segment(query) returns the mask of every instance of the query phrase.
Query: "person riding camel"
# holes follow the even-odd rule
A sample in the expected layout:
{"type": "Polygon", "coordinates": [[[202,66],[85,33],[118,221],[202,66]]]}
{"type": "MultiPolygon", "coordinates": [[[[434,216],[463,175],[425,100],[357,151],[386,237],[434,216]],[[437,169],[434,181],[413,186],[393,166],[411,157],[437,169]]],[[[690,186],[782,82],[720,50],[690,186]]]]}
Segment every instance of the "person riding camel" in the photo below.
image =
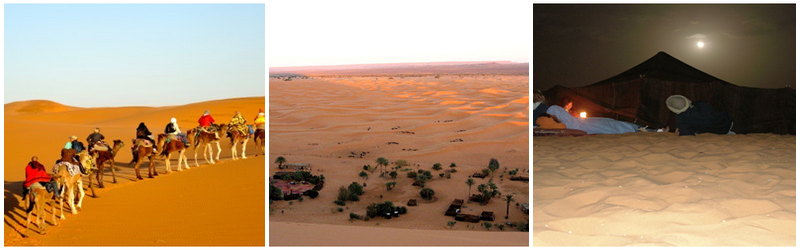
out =
{"type": "Polygon", "coordinates": [[[246,120],[242,117],[239,111],[236,111],[235,115],[234,115],[229,123],[229,125],[228,130],[229,136],[231,131],[236,130],[240,132],[241,134],[246,136],[249,135],[248,132],[248,128],[246,124],[246,120]]]}
{"type": "MultiPolygon", "coordinates": [[[[23,191],[22,200],[25,200],[27,195],[32,189],[41,188],[46,188],[48,192],[53,192],[56,190],[57,184],[55,180],[51,179],[50,175],[46,171],[44,165],[38,162],[38,156],[33,156],[30,161],[25,168],[25,181],[23,184],[23,191]]],[[[58,198],[59,194],[55,191],[55,197],[58,198]]]]}
{"type": "Polygon", "coordinates": [[[103,141],[105,138],[100,132],[100,128],[95,128],[93,133],[91,134],[87,137],[87,141],[89,145],[89,151],[91,152],[96,144],[101,144],[99,145],[103,146],[108,149],[108,150],[113,156],[113,150],[112,148],[108,146],[108,144],[103,141]]]}
{"type": "Polygon", "coordinates": [[[254,124],[256,128],[256,130],[254,134],[257,134],[263,131],[265,131],[265,115],[263,109],[259,109],[259,112],[257,116],[254,120],[254,124]]]}
{"type": "MultiPolygon", "coordinates": [[[[136,130],[136,139],[142,139],[150,141],[152,145],[156,145],[155,141],[152,137],[152,134],[144,123],[145,122],[140,122],[136,130]]],[[[135,144],[131,146],[133,152],[135,149],[138,145],[139,144],[135,144]]],[[[157,150],[156,147],[153,147],[153,152],[157,154],[157,150]]]]}
{"type": "MultiPolygon", "coordinates": [[[[201,131],[209,132],[215,132],[217,131],[212,131],[213,129],[212,125],[215,121],[211,115],[210,114],[209,110],[205,110],[204,114],[200,117],[198,121],[199,125],[199,129],[197,131],[194,136],[195,140],[197,140],[198,136],[199,136],[201,131]]],[[[219,139],[217,134],[215,134],[216,138],[219,139]]]]}
{"type": "Polygon", "coordinates": [[[190,146],[186,137],[180,130],[179,126],[178,126],[176,118],[172,117],[174,118],[171,118],[170,123],[167,124],[165,128],[165,132],[168,136],[167,140],[170,140],[174,138],[178,138],[179,139],[184,143],[185,147],[189,147],[190,146]]]}
{"type": "MultiPolygon", "coordinates": [[[[71,156],[72,160],[70,160],[71,163],[76,164],[79,166],[81,172],[84,176],[88,175],[85,169],[80,162],[78,158],[77,154],[84,150],[84,146],[81,142],[77,140],[78,136],[72,135],[74,136],[69,137],[69,141],[65,144],[64,149],[74,149],[76,153],[71,156]]],[[[58,163],[65,159],[64,158],[64,153],[62,149],[62,159],[57,160],[56,163],[58,163]]]]}

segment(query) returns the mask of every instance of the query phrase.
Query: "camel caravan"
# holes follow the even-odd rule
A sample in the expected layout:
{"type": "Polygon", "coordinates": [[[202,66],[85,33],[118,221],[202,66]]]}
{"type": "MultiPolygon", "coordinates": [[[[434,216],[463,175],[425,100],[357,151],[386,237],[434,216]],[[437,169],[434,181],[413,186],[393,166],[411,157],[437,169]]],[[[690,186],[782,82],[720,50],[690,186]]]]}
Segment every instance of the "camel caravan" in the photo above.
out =
{"type": "MultiPolygon", "coordinates": [[[[46,226],[44,212],[47,205],[51,205],[52,217],[51,225],[58,225],[58,219],[66,219],[63,210],[66,202],[72,214],[77,214],[81,209],[84,195],[83,177],[88,177],[92,197],[97,198],[92,181],[92,173],[99,188],[105,188],[103,179],[107,166],[112,172],[112,183],[117,183],[115,169],[115,158],[126,145],[122,140],[114,139],[112,145],[107,144],[99,128],[95,128],[93,133],[86,138],[88,149],[73,135],[61,150],[61,158],[56,161],[51,174],[46,171],[44,165],[38,161],[38,157],[33,156],[25,169],[27,178],[23,184],[23,205],[27,215],[25,237],[29,230],[32,217],[35,212],[34,223],[38,228],[40,234],[45,234],[46,226]],[[60,217],[56,216],[56,207],[60,207],[60,217]]],[[[163,160],[165,164],[165,175],[172,172],[170,164],[173,155],[178,155],[178,164],[177,171],[182,171],[184,166],[189,169],[188,159],[185,153],[186,149],[193,148],[195,155],[195,166],[199,167],[197,150],[202,150],[205,161],[210,165],[219,162],[222,149],[220,145],[221,135],[230,139],[232,160],[239,160],[238,148],[241,144],[241,159],[247,159],[245,153],[247,141],[252,137],[256,147],[260,149],[261,156],[265,154],[265,114],[261,108],[252,125],[248,124],[238,110],[228,124],[216,124],[207,109],[198,121],[199,126],[183,132],[178,125],[176,119],[172,118],[165,128],[164,133],[157,134],[155,139],[143,121],[136,129],[136,138],[132,139],[130,148],[133,157],[129,165],[133,165],[137,180],[143,180],[139,170],[140,165],[147,159],[148,179],[159,175],[155,168],[155,161],[163,160]],[[214,155],[214,147],[218,151],[214,155]]],[[[256,156],[260,155],[257,149],[256,156]]]]}

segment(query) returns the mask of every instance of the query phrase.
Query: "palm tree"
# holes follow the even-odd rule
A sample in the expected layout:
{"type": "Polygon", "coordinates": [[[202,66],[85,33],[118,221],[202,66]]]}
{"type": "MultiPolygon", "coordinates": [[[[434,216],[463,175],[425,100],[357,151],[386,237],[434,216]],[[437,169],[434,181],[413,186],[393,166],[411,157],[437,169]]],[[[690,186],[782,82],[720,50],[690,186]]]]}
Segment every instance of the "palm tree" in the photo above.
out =
{"type": "Polygon", "coordinates": [[[496,158],[491,158],[489,163],[488,168],[491,172],[492,174],[492,178],[494,177],[494,173],[499,167],[499,163],[496,158]]]}
{"type": "Polygon", "coordinates": [[[471,178],[467,178],[469,179],[465,182],[469,187],[469,191],[467,200],[469,200],[469,197],[471,197],[471,185],[472,187],[475,183],[475,181],[471,178]]]}
{"type": "MultiPolygon", "coordinates": [[[[377,162],[378,166],[382,166],[384,167],[388,165],[389,163],[389,162],[386,158],[382,157],[379,157],[376,161],[376,164],[377,162]]],[[[384,173],[383,168],[382,168],[380,176],[384,176],[384,173]]]]}
{"type": "Polygon", "coordinates": [[[278,156],[274,162],[279,164],[279,169],[282,169],[282,164],[286,162],[286,159],[282,156],[278,156]]]}
{"type": "Polygon", "coordinates": [[[507,213],[505,217],[505,219],[509,219],[508,218],[510,203],[516,201],[513,198],[513,194],[508,194],[502,199],[505,200],[507,203],[507,213]]]}

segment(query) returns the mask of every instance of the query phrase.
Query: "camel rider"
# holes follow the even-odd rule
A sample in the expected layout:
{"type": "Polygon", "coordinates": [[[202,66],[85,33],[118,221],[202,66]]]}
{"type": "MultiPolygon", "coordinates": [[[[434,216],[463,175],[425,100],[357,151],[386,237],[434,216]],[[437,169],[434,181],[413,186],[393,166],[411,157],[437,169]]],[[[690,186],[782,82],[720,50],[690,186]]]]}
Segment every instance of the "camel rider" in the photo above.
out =
{"type": "Polygon", "coordinates": [[[264,131],[265,129],[265,115],[263,109],[259,109],[259,112],[257,116],[254,120],[254,124],[256,128],[256,130],[255,134],[257,134],[264,131]]]}
{"type": "MultiPolygon", "coordinates": [[[[157,154],[157,150],[155,146],[156,144],[153,138],[152,139],[152,134],[144,123],[145,122],[140,122],[140,123],[136,130],[136,139],[144,139],[150,141],[153,146],[153,152],[157,154]]],[[[132,145],[132,151],[135,151],[134,150],[137,145],[132,145]]]]}
{"type": "Polygon", "coordinates": [[[113,149],[104,142],[103,143],[104,136],[100,133],[100,129],[99,128],[95,128],[93,133],[91,134],[87,137],[87,141],[89,145],[89,146],[90,153],[96,143],[101,142],[102,142],[102,144],[108,148],[109,154],[110,152],[113,156],[113,149]]]}
{"type": "MultiPolygon", "coordinates": [[[[215,132],[217,131],[212,131],[212,127],[211,126],[215,121],[211,115],[210,114],[209,110],[205,110],[204,114],[200,117],[198,121],[199,125],[199,128],[195,134],[195,139],[196,141],[198,137],[201,131],[201,130],[207,132],[215,132]]],[[[218,140],[218,135],[217,138],[218,140]]]]}
{"type": "MultiPolygon", "coordinates": [[[[27,195],[30,190],[37,188],[46,188],[48,192],[54,192],[56,189],[57,185],[56,181],[51,179],[50,175],[46,171],[44,165],[38,162],[38,156],[33,156],[30,161],[25,168],[25,181],[23,184],[23,192],[22,199],[25,200],[27,195]]],[[[58,197],[58,192],[55,192],[56,199],[58,197]]]]}
{"type": "MultiPolygon", "coordinates": [[[[65,145],[64,149],[74,149],[75,153],[72,157],[72,162],[76,163],[79,167],[81,172],[84,176],[88,175],[86,171],[80,162],[78,158],[77,153],[79,153],[84,150],[84,146],[81,142],[77,140],[78,136],[72,135],[74,136],[69,137],[69,140],[65,145]]],[[[57,160],[56,163],[58,163],[62,161],[63,160],[57,160]]]]}
{"type": "Polygon", "coordinates": [[[235,130],[239,131],[242,135],[246,136],[250,135],[248,133],[248,128],[246,124],[246,120],[242,117],[239,111],[236,111],[235,115],[232,118],[229,124],[228,131],[229,134],[231,131],[235,130]]]}
{"type": "Polygon", "coordinates": [[[185,148],[190,146],[186,137],[185,138],[185,134],[181,133],[179,126],[178,126],[176,118],[172,117],[170,123],[166,124],[165,130],[165,134],[169,135],[168,136],[168,139],[172,139],[174,137],[178,138],[185,144],[185,148]]]}

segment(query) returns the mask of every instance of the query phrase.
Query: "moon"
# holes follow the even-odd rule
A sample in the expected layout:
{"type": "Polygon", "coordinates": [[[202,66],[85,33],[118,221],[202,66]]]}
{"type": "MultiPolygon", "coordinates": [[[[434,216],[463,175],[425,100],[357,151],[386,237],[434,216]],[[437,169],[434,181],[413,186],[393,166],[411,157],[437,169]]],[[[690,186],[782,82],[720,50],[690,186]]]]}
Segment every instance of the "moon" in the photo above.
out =
{"type": "Polygon", "coordinates": [[[704,46],[704,42],[701,41],[697,43],[698,48],[703,48],[704,46]]]}

